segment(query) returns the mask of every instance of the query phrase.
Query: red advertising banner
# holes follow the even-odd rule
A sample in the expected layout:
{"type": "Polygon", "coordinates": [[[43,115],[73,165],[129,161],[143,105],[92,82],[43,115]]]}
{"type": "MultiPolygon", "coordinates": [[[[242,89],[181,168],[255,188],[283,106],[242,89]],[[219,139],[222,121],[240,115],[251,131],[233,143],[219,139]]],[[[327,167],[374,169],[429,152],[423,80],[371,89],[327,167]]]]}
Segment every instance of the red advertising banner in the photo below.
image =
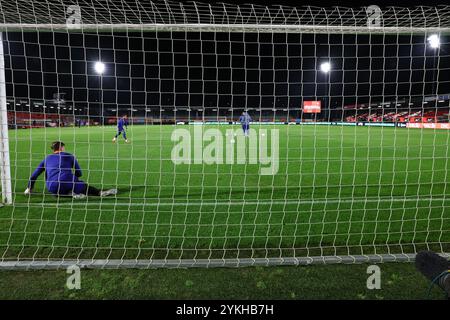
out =
{"type": "Polygon", "coordinates": [[[406,126],[408,128],[416,128],[435,129],[450,129],[450,123],[407,123],[406,126]]]}
{"type": "Polygon", "coordinates": [[[321,101],[304,101],[303,104],[303,112],[306,113],[320,113],[321,111],[321,101]]]}

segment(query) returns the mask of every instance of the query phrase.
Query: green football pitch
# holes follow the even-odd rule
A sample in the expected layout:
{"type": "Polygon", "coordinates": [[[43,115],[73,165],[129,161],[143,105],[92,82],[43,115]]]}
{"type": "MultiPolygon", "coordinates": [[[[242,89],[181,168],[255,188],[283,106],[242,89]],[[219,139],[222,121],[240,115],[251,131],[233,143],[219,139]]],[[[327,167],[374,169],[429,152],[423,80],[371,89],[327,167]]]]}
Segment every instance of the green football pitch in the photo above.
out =
{"type": "MultiPolygon", "coordinates": [[[[53,128],[9,131],[14,204],[0,208],[0,260],[55,259],[145,259],[278,257],[399,253],[414,253],[421,249],[430,249],[442,252],[450,252],[450,217],[449,152],[450,132],[443,130],[371,127],[252,125],[255,130],[279,130],[279,168],[275,175],[260,175],[261,164],[174,164],[171,157],[175,142],[170,141],[174,129],[186,129],[193,133],[195,126],[169,126],[131,126],[127,132],[131,143],[126,144],[121,137],[115,145],[111,140],[115,133],[115,127],[53,128]],[[23,195],[30,174],[49,151],[50,142],[61,139],[66,145],[66,151],[75,154],[83,170],[82,179],[92,185],[106,189],[116,187],[120,191],[116,197],[75,200],[69,197],[55,197],[44,191],[43,175],[39,178],[31,198],[23,195]]],[[[240,133],[239,126],[211,125],[201,129],[219,128],[223,133],[231,128],[240,133]]]]}

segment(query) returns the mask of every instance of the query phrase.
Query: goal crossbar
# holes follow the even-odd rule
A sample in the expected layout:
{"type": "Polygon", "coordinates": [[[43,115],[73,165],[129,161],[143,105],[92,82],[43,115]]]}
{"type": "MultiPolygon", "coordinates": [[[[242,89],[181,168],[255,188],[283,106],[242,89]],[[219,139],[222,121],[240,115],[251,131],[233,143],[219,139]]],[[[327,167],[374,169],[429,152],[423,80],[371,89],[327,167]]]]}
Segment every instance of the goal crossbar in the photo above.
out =
{"type": "MultiPolygon", "coordinates": [[[[318,7],[288,8],[282,7],[265,7],[265,6],[239,5],[239,6],[227,5],[227,4],[208,5],[197,2],[183,4],[169,1],[151,1],[130,5],[128,2],[114,1],[114,0],[93,0],[89,5],[83,1],[70,0],[63,4],[56,0],[39,1],[38,0],[0,0],[0,44],[5,43],[5,54],[2,46],[0,45],[0,179],[2,184],[2,203],[12,204],[14,196],[22,197],[22,203],[20,201],[9,207],[5,207],[5,212],[10,213],[1,234],[6,249],[2,257],[0,254],[0,270],[25,269],[62,269],[76,264],[83,268],[188,268],[189,267],[246,267],[246,266],[310,265],[310,264],[334,264],[334,263],[381,263],[381,262],[414,262],[418,247],[404,251],[403,245],[427,244],[427,249],[435,249],[439,243],[442,256],[449,257],[448,238],[445,237],[444,224],[447,220],[445,213],[448,207],[446,189],[434,199],[433,188],[429,195],[423,192],[419,187],[429,184],[423,179],[421,170],[423,168],[421,160],[430,158],[428,154],[421,157],[419,152],[419,167],[408,175],[407,171],[407,179],[418,173],[417,194],[407,194],[406,188],[403,195],[394,193],[392,188],[389,194],[380,192],[386,186],[381,165],[378,173],[378,161],[387,159],[387,164],[392,158],[383,154],[374,160],[371,152],[364,160],[372,162],[371,170],[377,168],[376,174],[380,174],[374,198],[369,189],[375,187],[368,178],[374,173],[369,171],[369,164],[366,169],[357,168],[356,164],[361,158],[351,154],[351,160],[355,160],[355,171],[351,183],[351,198],[344,198],[347,191],[339,189],[337,195],[333,197],[332,187],[348,186],[350,180],[342,180],[347,173],[343,170],[344,153],[341,151],[349,146],[343,144],[332,146],[328,140],[326,158],[320,158],[318,151],[323,145],[314,146],[314,161],[317,159],[319,164],[316,172],[316,163],[313,170],[309,172],[303,181],[300,175],[303,171],[292,171],[295,177],[299,177],[298,185],[286,184],[282,185],[274,184],[274,179],[272,179],[271,193],[261,197],[259,190],[263,188],[265,180],[258,178],[257,186],[250,183],[247,187],[247,180],[243,184],[246,188],[257,187],[258,197],[256,200],[246,199],[245,201],[231,201],[232,191],[236,188],[231,182],[229,184],[230,201],[227,201],[218,196],[219,189],[223,191],[218,170],[216,180],[213,172],[202,169],[201,173],[194,170],[190,174],[186,189],[189,192],[200,186],[202,190],[200,202],[195,201],[182,202],[184,199],[177,199],[175,191],[171,194],[174,201],[167,200],[167,196],[162,191],[168,182],[162,178],[167,175],[170,177],[166,170],[163,170],[162,163],[166,160],[161,153],[159,159],[159,180],[157,181],[145,178],[135,183],[143,186],[144,192],[121,204],[119,196],[115,202],[103,202],[103,200],[82,203],[57,199],[56,202],[48,201],[45,194],[42,193],[44,202],[29,201],[27,197],[24,201],[23,195],[17,193],[18,189],[12,189],[11,167],[9,157],[8,112],[22,111],[22,103],[16,104],[13,102],[9,111],[7,107],[9,97],[6,89],[6,84],[13,87],[15,78],[8,80],[5,71],[15,70],[20,74],[25,72],[33,72],[32,60],[29,67],[25,64],[28,55],[42,63],[45,55],[40,52],[38,57],[32,56],[27,51],[27,43],[31,52],[35,48],[32,38],[41,34],[33,35],[32,33],[49,32],[50,33],[93,33],[94,34],[111,34],[112,32],[129,32],[136,33],[128,38],[139,38],[141,48],[143,43],[145,49],[127,50],[140,53],[144,57],[145,51],[150,73],[136,77],[154,81],[163,88],[166,82],[162,82],[173,76],[173,84],[177,79],[171,69],[171,76],[162,75],[154,70],[159,70],[160,62],[165,58],[160,53],[164,51],[158,49],[159,40],[168,37],[158,33],[166,32],[188,32],[290,34],[294,40],[290,40],[289,37],[273,37],[269,42],[271,51],[279,48],[279,38],[287,48],[297,37],[295,34],[341,34],[347,36],[337,37],[343,48],[345,44],[349,48],[357,47],[359,40],[346,44],[343,38],[353,40],[346,35],[390,35],[387,42],[393,46],[386,47],[380,57],[387,58],[395,57],[394,50],[398,45],[390,42],[396,35],[437,35],[450,34],[450,7],[385,8],[377,27],[368,23],[371,16],[367,8],[317,8],[318,7]],[[108,240],[107,247],[110,249],[137,250],[140,253],[148,249],[166,249],[168,253],[172,250],[195,250],[195,255],[186,256],[185,259],[153,259],[155,257],[165,257],[159,254],[152,255],[152,259],[144,260],[147,255],[136,255],[136,259],[129,259],[132,255],[123,255],[123,259],[117,259],[117,255],[100,255],[98,252],[106,247],[102,246],[108,240]],[[193,259],[193,257],[208,257],[206,254],[196,255],[204,250],[226,250],[229,245],[233,249],[252,250],[251,255],[240,255],[242,258],[225,258],[217,259],[220,255],[209,255],[210,259],[193,259]],[[80,219],[80,212],[87,215],[98,209],[91,206],[100,206],[100,213],[113,205],[114,216],[111,221],[102,220],[100,215],[97,221],[91,221],[86,217],[80,219]],[[278,242],[276,245],[282,250],[283,241],[293,241],[289,245],[294,249],[292,256],[285,256],[287,251],[284,250],[281,257],[274,257],[272,251],[269,255],[269,238],[278,242]],[[386,241],[387,250],[350,250],[354,246],[360,247],[371,241],[375,247],[378,242],[386,241]],[[185,215],[184,221],[172,219],[168,222],[160,218],[160,213],[169,212],[173,217],[181,205],[185,211],[180,213],[185,215]],[[313,175],[313,199],[303,199],[303,191],[309,187],[307,182],[304,189],[302,183],[313,175]],[[361,185],[361,179],[356,179],[356,174],[362,173],[367,175],[365,183],[365,196],[357,196],[356,188],[361,185]],[[212,212],[214,216],[211,231],[202,228],[209,225],[201,220],[203,212],[212,212]],[[244,220],[245,206],[256,206],[254,221],[244,220]],[[70,253],[71,248],[89,248],[88,255],[92,249],[96,251],[91,257],[82,252],[77,256],[70,253]],[[15,67],[19,59],[14,58],[23,56],[17,50],[23,44],[25,48],[24,67],[15,67]],[[195,185],[196,177],[201,174],[203,183],[206,177],[216,185],[195,185]],[[334,251],[309,251],[309,248],[318,243],[322,250],[323,247],[333,247],[334,251]],[[77,23],[68,18],[77,10],[69,7],[78,7],[81,20],[77,23]],[[214,202],[203,191],[213,187],[216,192],[214,202]],[[320,168],[320,162],[326,160],[327,184],[322,185],[325,168],[320,168]],[[191,211],[199,214],[198,222],[194,223],[188,219],[191,211]],[[269,205],[267,222],[261,220],[259,215],[269,205]],[[338,154],[341,165],[337,172],[331,172],[338,154]],[[147,219],[146,212],[157,212],[156,220],[147,219]],[[271,218],[281,212],[284,214],[280,221],[272,222],[271,218]],[[299,257],[300,251],[295,251],[295,249],[308,249],[308,256],[299,257]],[[320,196],[314,192],[326,186],[326,196],[320,196]],[[46,208],[48,211],[57,212],[55,216],[50,217],[43,215],[46,208]],[[15,32],[27,32],[27,36],[17,40],[21,35],[9,35],[15,32]],[[265,250],[266,258],[258,258],[263,255],[255,254],[257,249],[265,250]],[[133,213],[137,212],[143,215],[140,221],[134,220],[133,213]],[[226,220],[217,220],[218,227],[214,225],[216,216],[227,216],[226,220]],[[156,184],[160,189],[149,197],[150,192],[145,193],[151,189],[151,192],[156,184]],[[396,251],[390,248],[397,241],[401,249],[396,251]],[[279,198],[275,191],[283,188],[284,194],[279,198]],[[125,224],[122,220],[123,212],[129,213],[125,224]],[[37,248],[33,254],[29,254],[27,247],[29,244],[32,249],[37,248]],[[344,243],[348,251],[336,250],[344,243]],[[338,172],[341,174],[339,182],[333,180],[338,172]],[[49,245],[52,248],[47,257],[44,255],[49,245]],[[240,220],[230,220],[235,212],[240,220]],[[299,192],[290,194],[291,186],[299,192]],[[339,153],[329,153],[334,147],[339,153]],[[22,238],[17,236],[20,232],[26,235],[22,238]],[[137,240],[128,248],[129,241],[137,240]],[[317,216],[323,205],[326,208],[317,216]],[[99,229],[89,229],[97,224],[99,229]],[[307,238],[306,243],[297,240],[307,238]],[[290,221],[284,217],[288,212],[290,221]],[[238,235],[233,233],[239,227],[238,235]],[[347,212],[351,214],[347,222],[347,212]],[[377,212],[374,218],[370,213],[377,212]],[[144,32],[153,32],[154,34],[144,34],[144,32]],[[375,221],[375,226],[372,232],[371,228],[375,221]],[[235,238],[239,237],[239,241],[233,242],[235,238]],[[183,239],[181,243],[177,243],[179,238],[183,239]],[[118,239],[124,243],[113,242],[118,239]],[[245,243],[250,237],[252,242],[245,243]],[[431,242],[436,246],[428,247],[431,242]],[[63,248],[64,252],[54,248],[63,248]],[[70,210],[70,217],[65,215],[70,210]],[[148,239],[151,239],[153,234],[153,244],[148,239]],[[411,209],[413,215],[406,211],[411,209]],[[27,211],[24,219],[22,213],[27,211]],[[170,225],[169,232],[165,228],[170,225]],[[270,222],[275,227],[271,229],[270,222]],[[395,254],[385,254],[395,251],[395,254]],[[375,252],[384,254],[369,254],[375,252]],[[178,247],[171,247],[175,243],[178,247]],[[345,255],[338,255],[340,251],[345,255]],[[389,212],[389,217],[384,213],[389,212]],[[121,229],[126,224],[126,229],[121,229]],[[111,242],[106,237],[111,237],[111,242]],[[147,245],[142,244],[147,240],[147,245]],[[152,203],[152,199],[158,199],[152,203]],[[360,213],[363,212],[363,216],[360,217],[360,213]],[[324,214],[320,220],[320,214],[324,214]],[[76,244],[70,241],[78,241],[76,244]],[[223,237],[226,241],[221,242],[223,237]],[[415,202],[417,208],[413,207],[415,202]],[[330,212],[329,217],[325,215],[330,212]],[[175,239],[173,243],[169,241],[175,239]],[[148,37],[150,40],[146,43],[148,37]]],[[[199,56],[189,56],[190,50],[187,44],[190,39],[186,33],[176,42],[182,43],[178,57],[186,57],[186,62],[179,62],[180,67],[187,70],[190,65],[195,66],[206,76],[206,67],[215,70],[241,69],[245,71],[247,67],[233,67],[241,61],[250,65],[256,60],[257,67],[251,69],[258,70],[258,78],[250,81],[252,76],[249,71],[244,80],[234,80],[230,72],[229,82],[226,76],[224,81],[231,83],[257,82],[259,92],[264,91],[262,70],[269,70],[273,76],[272,82],[275,89],[278,82],[285,84],[282,86],[289,87],[289,80],[276,80],[276,72],[283,71],[286,74],[286,79],[289,79],[290,65],[283,66],[278,60],[263,60],[264,54],[269,52],[265,48],[256,46],[256,50],[249,47],[248,51],[242,51],[243,53],[234,53],[231,51],[222,55],[226,58],[230,65],[224,63],[220,64],[217,59],[199,59],[199,66],[193,61],[199,56]],[[240,58],[233,61],[234,55],[240,58]],[[270,61],[270,66],[264,65],[270,61]]],[[[33,163],[27,164],[17,160],[20,150],[17,147],[17,142],[30,140],[28,136],[25,139],[12,130],[11,141],[14,143],[11,147],[12,153],[14,180],[18,187],[25,187],[25,174],[31,173],[31,165],[34,165],[36,158],[31,159],[33,163]],[[20,168],[23,174],[21,177],[18,173],[20,168]]],[[[449,141],[433,139],[432,145],[426,145],[423,138],[426,135],[420,135],[419,146],[433,147],[433,178],[435,175],[434,172],[447,172],[447,162],[442,161],[448,158],[448,154],[436,153],[434,158],[434,151],[445,143],[448,144],[449,141]],[[440,168],[435,163],[440,163],[440,168]]],[[[286,134],[286,176],[292,173],[287,169],[293,167],[292,160],[297,161],[303,155],[307,161],[308,146],[305,147],[305,153],[297,144],[294,147],[292,135],[286,134]],[[299,151],[289,158],[289,145],[291,150],[299,151]]],[[[291,69],[296,70],[297,74],[308,74],[316,69],[308,66],[307,61],[302,60],[303,44],[295,43],[298,54],[293,56],[298,65],[291,69]]],[[[50,59],[69,65],[68,63],[77,60],[85,62],[85,66],[96,61],[83,55],[81,58],[76,58],[78,53],[74,51],[73,56],[66,57],[61,49],[61,53],[55,50],[55,57],[50,59]]],[[[356,56],[356,69],[360,67],[362,74],[373,71],[370,65],[366,67],[361,63],[361,68],[357,63],[371,60],[371,53],[364,53],[362,49],[356,56]]],[[[432,76],[439,82],[440,63],[441,59],[445,62],[445,55],[439,55],[439,50],[434,50],[432,76]]],[[[415,44],[420,44],[418,50],[422,49],[424,66],[430,57],[426,54],[427,46],[423,45],[427,37],[416,37],[420,40],[407,39],[411,48],[415,44]]],[[[326,84],[326,91],[322,99],[331,105],[334,84],[328,76],[326,84]]],[[[159,127],[159,137],[148,139],[147,128],[145,142],[149,147],[153,143],[163,149],[162,129],[159,127]]],[[[202,54],[202,48],[211,56],[219,54],[219,48],[208,52],[208,45],[200,39],[197,45],[198,53],[202,54]]],[[[139,93],[158,95],[159,98],[168,89],[136,89],[139,93]]],[[[228,38],[221,33],[217,42],[221,42],[221,45],[231,47],[234,40],[231,36],[228,38]]],[[[318,96],[323,84],[319,75],[309,82],[314,83],[315,94],[318,96]]],[[[426,101],[425,89],[416,93],[410,89],[407,96],[411,99],[417,95],[423,96],[423,105],[432,101],[426,101]]],[[[332,56],[330,52],[315,52],[316,61],[332,56]]],[[[98,101],[102,112],[98,114],[105,120],[103,94],[100,94],[98,101]]],[[[100,59],[102,46],[97,43],[84,46],[85,48],[98,50],[100,59]]],[[[110,171],[102,171],[102,186],[107,186],[113,179],[103,179],[110,171]]],[[[422,71],[425,76],[425,67],[413,67],[414,59],[411,58],[410,71],[422,71]]],[[[30,109],[30,114],[36,113],[41,107],[36,104],[31,107],[31,102],[25,102],[30,109]]],[[[267,41],[265,35],[255,41],[255,36],[248,37],[254,44],[267,41]]],[[[282,58],[288,63],[290,55],[288,52],[283,57],[271,53],[268,56],[282,58]]],[[[314,47],[326,39],[323,35],[314,39],[314,47]]],[[[336,74],[348,67],[344,65],[335,64],[336,74]]],[[[443,180],[436,179],[431,181],[436,186],[446,185],[443,180]]],[[[155,172],[145,163],[145,173],[150,176],[155,172]]],[[[156,110],[161,118],[163,114],[162,104],[159,102],[156,110]]],[[[403,157],[396,157],[401,153],[394,153],[394,167],[403,157]]],[[[397,78],[396,98],[399,99],[400,80],[397,78]]],[[[18,93],[19,90],[13,90],[15,99],[25,98],[18,93]]],[[[322,138],[314,131],[313,144],[322,138]]],[[[341,56],[343,61],[353,61],[353,56],[341,56]]],[[[326,44],[329,47],[335,44],[336,39],[329,39],[326,44]]],[[[56,86],[59,94],[61,88],[70,88],[62,83],[56,86]]],[[[221,102],[217,97],[215,105],[218,119],[219,113],[217,107],[221,102]]],[[[214,79],[216,87],[219,87],[219,77],[216,74],[214,79]]],[[[27,78],[26,83],[30,87],[35,81],[27,78]]],[[[185,94],[191,94],[190,89],[179,89],[185,94]]],[[[147,111],[147,100],[145,100],[145,116],[152,113],[147,111]]],[[[42,150],[34,144],[35,155],[42,150]]],[[[274,103],[278,101],[276,96],[288,94],[273,94],[274,103]]],[[[60,137],[57,134],[48,135],[48,139],[60,137]]],[[[399,64],[400,51],[397,49],[396,59],[399,64]]],[[[43,41],[37,41],[38,46],[48,45],[43,41]]],[[[383,101],[387,98],[387,92],[382,91],[383,101]]],[[[129,83],[133,78],[131,71],[125,74],[129,75],[129,83]]],[[[369,85],[380,80],[366,80],[369,85]]],[[[369,152],[369,143],[374,143],[375,140],[368,140],[367,152],[369,152]]],[[[395,137],[394,146],[402,140],[395,137]]],[[[59,77],[59,72],[46,72],[59,77]]],[[[428,81],[424,75],[420,80],[423,83],[428,81]]],[[[32,74],[44,73],[42,68],[32,74]]],[[[101,76],[99,88],[102,89],[103,78],[101,76]]],[[[140,160],[150,154],[138,155],[140,160]]],[[[133,173],[140,176],[142,168],[133,173]]],[[[430,172],[428,168],[424,170],[424,177],[430,172]]],[[[94,173],[99,167],[88,168],[94,173]]],[[[293,79],[292,86],[300,87],[293,79]]],[[[175,96],[177,89],[169,89],[175,96]]],[[[88,154],[84,156],[89,159],[90,148],[87,148],[88,154]]],[[[177,257],[178,255],[167,254],[166,257],[177,257]]],[[[74,44],[62,45],[69,49],[74,44]]],[[[178,62],[169,64],[174,69],[178,62]]],[[[383,75],[383,81],[392,75],[383,75]]],[[[111,159],[102,159],[102,165],[111,159]]],[[[182,80],[191,81],[188,75],[182,80]]],[[[189,117],[191,117],[190,105],[186,103],[186,107],[189,105],[189,117]]],[[[399,167],[401,176],[405,169],[399,167]]],[[[130,190],[135,187],[130,180],[130,190]]],[[[104,142],[105,132],[100,133],[104,142]]],[[[124,35],[117,35],[118,38],[125,39],[124,35]]],[[[112,51],[123,51],[112,47],[112,51]]],[[[118,186],[118,175],[114,185],[118,186]]],[[[175,57],[174,49],[171,52],[172,57],[175,57]]],[[[17,83],[20,83],[20,76],[17,76],[17,83]]],[[[345,98],[345,91],[342,90],[342,97],[345,98]]],[[[394,173],[391,184],[397,176],[394,173]]],[[[111,62],[105,57],[103,62],[111,62]]],[[[356,137],[356,129],[351,137],[356,137]]],[[[344,141],[344,133],[339,137],[344,141]]],[[[251,89],[248,85],[245,94],[251,89]]],[[[56,47],[56,41],[50,42],[56,47]]],[[[217,93],[217,96],[229,94],[217,93]]],[[[387,130],[381,133],[381,139],[387,130]]],[[[178,33],[173,38],[180,38],[178,33]]],[[[179,175],[182,180],[184,172],[179,175]]],[[[237,40],[245,44],[245,40],[237,40]]],[[[174,113],[177,110],[174,103],[174,113]]],[[[355,104],[355,114],[358,112],[355,104]]],[[[174,177],[178,171],[173,171],[174,177]]],[[[60,110],[59,104],[55,109],[60,110]]],[[[60,36],[67,38],[67,34],[60,36]]],[[[61,74],[75,74],[61,72],[61,74]]],[[[86,77],[89,72],[86,68],[86,77]]],[[[227,108],[232,108],[232,103],[227,108]]],[[[98,157],[103,157],[99,152],[98,157]]],[[[377,49],[383,49],[381,45],[377,49]]],[[[33,152],[31,145],[29,150],[33,152]]],[[[118,87],[113,90],[119,91],[118,87]]],[[[310,36],[304,38],[315,38],[310,36]]],[[[88,89],[89,85],[84,85],[88,89]]],[[[204,94],[206,90],[202,88],[204,94]]],[[[133,103],[130,104],[132,110],[133,103]]]]}

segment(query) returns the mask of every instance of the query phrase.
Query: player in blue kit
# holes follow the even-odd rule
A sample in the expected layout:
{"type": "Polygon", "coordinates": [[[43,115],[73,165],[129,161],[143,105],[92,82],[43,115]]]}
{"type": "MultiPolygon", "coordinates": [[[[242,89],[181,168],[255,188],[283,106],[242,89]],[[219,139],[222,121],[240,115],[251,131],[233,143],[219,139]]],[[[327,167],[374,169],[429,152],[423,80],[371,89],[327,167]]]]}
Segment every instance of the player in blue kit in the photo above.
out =
{"type": "Polygon", "coordinates": [[[82,176],[82,171],[74,155],[64,152],[65,148],[65,144],[59,140],[52,143],[51,149],[54,151],[49,155],[40,163],[31,176],[29,180],[28,186],[24,193],[27,195],[31,194],[35,183],[40,174],[45,171],[45,180],[48,191],[55,195],[68,195],[78,199],[84,198],[88,195],[104,197],[117,194],[117,189],[111,189],[103,191],[88,185],[83,181],[78,178],[82,176]]]}
{"type": "Polygon", "coordinates": [[[247,112],[243,112],[239,119],[240,123],[241,123],[244,134],[244,136],[249,136],[249,126],[251,121],[252,123],[252,119],[250,116],[247,112]]]}
{"type": "Polygon", "coordinates": [[[121,118],[120,118],[117,124],[117,133],[113,139],[112,141],[115,142],[117,141],[117,136],[118,138],[122,133],[126,143],[128,143],[129,142],[126,136],[126,131],[128,124],[128,117],[129,116],[125,115],[121,118]]]}

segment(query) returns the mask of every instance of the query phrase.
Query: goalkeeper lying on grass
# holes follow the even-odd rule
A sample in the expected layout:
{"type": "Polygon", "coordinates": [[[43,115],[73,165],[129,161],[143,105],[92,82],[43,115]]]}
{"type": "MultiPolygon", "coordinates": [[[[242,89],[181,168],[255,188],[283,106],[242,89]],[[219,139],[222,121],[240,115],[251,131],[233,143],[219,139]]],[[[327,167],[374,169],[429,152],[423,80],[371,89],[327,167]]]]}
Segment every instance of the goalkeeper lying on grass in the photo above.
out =
{"type": "Polygon", "coordinates": [[[45,171],[45,180],[48,191],[55,195],[68,195],[78,199],[85,198],[86,195],[103,197],[117,194],[117,189],[111,189],[103,191],[88,185],[78,178],[82,175],[81,169],[74,155],[64,152],[65,148],[65,143],[58,141],[52,143],[51,149],[53,150],[53,154],[48,155],[37,167],[30,178],[27,189],[24,191],[25,195],[30,195],[37,179],[41,173],[45,171]]]}

